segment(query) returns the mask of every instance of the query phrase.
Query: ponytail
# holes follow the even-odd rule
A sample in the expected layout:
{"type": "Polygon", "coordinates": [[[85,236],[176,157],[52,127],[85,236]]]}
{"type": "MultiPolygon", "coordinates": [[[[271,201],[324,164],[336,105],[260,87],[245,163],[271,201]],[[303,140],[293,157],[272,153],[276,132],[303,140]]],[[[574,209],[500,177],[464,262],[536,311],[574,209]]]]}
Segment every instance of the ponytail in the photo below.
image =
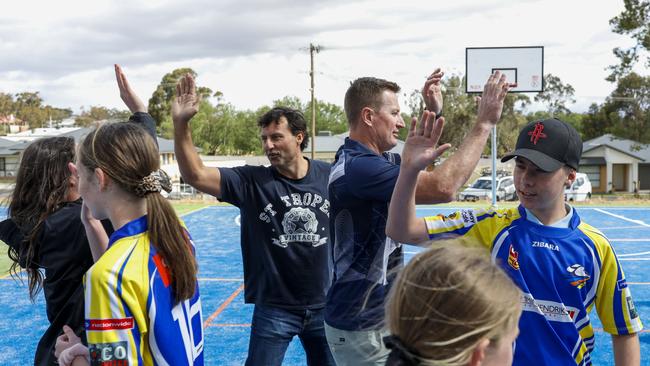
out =
{"type": "Polygon", "coordinates": [[[152,137],[142,127],[129,123],[110,123],[102,125],[86,138],[80,147],[79,157],[82,164],[91,171],[99,167],[119,186],[126,192],[146,200],[148,232],[151,244],[163,259],[163,264],[169,272],[173,295],[176,303],[193,297],[196,287],[197,265],[189,235],[181,224],[170,203],[160,194],[161,190],[171,191],[171,183],[166,173],[159,169],[160,160],[157,147],[152,137]]]}
{"type": "Polygon", "coordinates": [[[193,297],[196,287],[197,265],[188,234],[180,222],[170,203],[159,193],[154,192],[146,194],[148,232],[151,243],[162,257],[165,265],[170,271],[172,288],[175,300],[179,302],[193,297]]]}

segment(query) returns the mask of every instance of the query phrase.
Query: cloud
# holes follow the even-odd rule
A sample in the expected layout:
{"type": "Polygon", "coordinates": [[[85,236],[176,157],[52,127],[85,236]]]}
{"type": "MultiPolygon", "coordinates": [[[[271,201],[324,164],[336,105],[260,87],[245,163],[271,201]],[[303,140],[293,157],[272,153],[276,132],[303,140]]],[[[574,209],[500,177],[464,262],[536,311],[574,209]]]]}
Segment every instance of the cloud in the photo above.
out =
{"type": "Polygon", "coordinates": [[[300,46],[304,47],[312,36],[327,29],[317,24],[303,21],[304,15],[323,6],[319,1],[261,1],[252,6],[245,3],[233,2],[216,3],[202,0],[171,3],[154,8],[123,3],[96,17],[90,18],[61,15],[56,18],[40,23],[9,21],[0,26],[0,34],[13,34],[12,39],[1,39],[0,52],[4,55],[0,60],[0,70],[23,71],[43,76],[58,76],[68,73],[94,69],[111,64],[117,60],[136,66],[159,62],[170,62],[206,58],[225,58],[258,54],[268,52],[298,52],[300,46]]]}
{"type": "Polygon", "coordinates": [[[52,3],[39,0],[21,0],[6,7],[0,15],[0,91],[40,90],[47,103],[65,106],[104,104],[111,107],[121,104],[114,94],[111,65],[121,63],[140,88],[148,95],[163,75],[177,67],[193,67],[211,88],[223,91],[227,99],[239,106],[252,108],[287,95],[308,95],[309,56],[306,49],[311,42],[324,47],[316,59],[319,97],[339,104],[348,82],[358,76],[373,75],[398,81],[405,91],[420,87],[424,76],[435,66],[442,66],[450,73],[464,73],[464,47],[545,45],[546,69],[576,87],[576,95],[605,96],[612,88],[603,80],[606,66],[616,61],[610,51],[624,39],[610,32],[608,22],[623,7],[608,0],[527,0],[515,2],[500,0],[457,0],[445,3],[404,0],[337,0],[329,1],[259,0],[255,1],[153,0],[60,0],[52,3]],[[587,7],[591,8],[589,17],[575,17],[587,7]]]}

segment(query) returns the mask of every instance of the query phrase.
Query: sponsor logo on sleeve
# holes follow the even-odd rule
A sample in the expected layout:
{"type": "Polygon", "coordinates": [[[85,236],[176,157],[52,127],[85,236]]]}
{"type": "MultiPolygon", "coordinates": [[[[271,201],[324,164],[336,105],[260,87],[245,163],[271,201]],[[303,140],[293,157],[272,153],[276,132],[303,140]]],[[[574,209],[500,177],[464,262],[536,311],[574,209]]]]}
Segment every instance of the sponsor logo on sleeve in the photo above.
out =
{"type": "Polygon", "coordinates": [[[85,326],[88,331],[104,331],[119,330],[132,329],[134,326],[134,320],[131,316],[127,318],[115,319],[86,319],[85,326]]]}
{"type": "Polygon", "coordinates": [[[617,281],[617,288],[620,292],[628,287],[626,280],[627,279],[622,279],[617,281]]]}
{"type": "Polygon", "coordinates": [[[584,287],[587,282],[590,278],[589,274],[588,274],[583,266],[579,264],[574,264],[566,268],[570,274],[569,279],[571,285],[580,289],[584,287]]]}
{"type": "Polygon", "coordinates": [[[461,213],[462,218],[464,223],[468,226],[470,226],[477,223],[477,220],[475,215],[473,211],[469,210],[462,210],[461,213]]]}
{"type": "Polygon", "coordinates": [[[119,342],[93,344],[89,344],[89,353],[91,365],[96,366],[129,366],[128,357],[128,344],[125,340],[119,342]]]}
{"type": "Polygon", "coordinates": [[[517,270],[521,269],[518,261],[519,253],[513,248],[512,243],[509,248],[508,263],[513,269],[517,270]]]}
{"type": "Polygon", "coordinates": [[[633,302],[632,298],[629,296],[627,296],[626,299],[627,304],[631,320],[632,319],[634,319],[638,317],[638,313],[633,302]]]}

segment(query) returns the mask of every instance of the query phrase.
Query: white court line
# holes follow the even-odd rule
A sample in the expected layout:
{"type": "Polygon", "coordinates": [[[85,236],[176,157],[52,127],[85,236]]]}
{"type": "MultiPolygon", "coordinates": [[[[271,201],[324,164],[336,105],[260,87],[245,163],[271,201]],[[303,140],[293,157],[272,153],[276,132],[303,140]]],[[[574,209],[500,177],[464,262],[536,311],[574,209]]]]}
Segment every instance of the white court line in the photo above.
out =
{"type": "Polygon", "coordinates": [[[650,251],[645,251],[647,252],[633,253],[621,254],[617,254],[617,257],[621,258],[622,257],[628,257],[632,256],[643,255],[650,254],[650,251]]]}
{"type": "Polygon", "coordinates": [[[597,208],[593,209],[597,211],[614,217],[641,225],[646,227],[650,227],[650,225],[640,220],[631,219],[624,216],[619,215],[597,208]]]}
{"type": "Polygon", "coordinates": [[[650,211],[650,207],[634,207],[630,206],[630,207],[619,206],[613,207],[615,206],[611,206],[607,207],[577,207],[579,211],[580,210],[594,210],[602,208],[606,208],[609,210],[629,210],[634,211],[632,210],[643,211],[650,211]]]}
{"type": "Polygon", "coordinates": [[[609,241],[612,242],[650,242],[650,239],[644,239],[626,238],[608,238],[609,241]]]}
{"type": "Polygon", "coordinates": [[[610,227],[599,227],[596,229],[603,230],[613,230],[632,229],[641,229],[646,227],[638,225],[636,226],[628,226],[610,227]]]}
{"type": "Polygon", "coordinates": [[[619,261],[650,261],[650,258],[619,258],[619,261]]]}
{"type": "Polygon", "coordinates": [[[234,220],[234,221],[236,225],[241,227],[241,219],[240,215],[237,215],[234,220]]]}

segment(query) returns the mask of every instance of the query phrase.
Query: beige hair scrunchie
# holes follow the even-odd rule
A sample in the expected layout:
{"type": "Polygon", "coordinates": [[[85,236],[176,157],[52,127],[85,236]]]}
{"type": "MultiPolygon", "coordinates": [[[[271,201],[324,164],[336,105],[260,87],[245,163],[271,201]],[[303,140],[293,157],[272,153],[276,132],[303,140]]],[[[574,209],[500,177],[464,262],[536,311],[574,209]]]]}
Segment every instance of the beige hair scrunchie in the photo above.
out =
{"type": "Polygon", "coordinates": [[[169,193],[172,189],[171,179],[164,170],[160,169],[151,173],[143,178],[141,182],[136,186],[135,190],[135,194],[140,197],[143,197],[147,194],[153,192],[160,192],[164,190],[169,193]]]}

